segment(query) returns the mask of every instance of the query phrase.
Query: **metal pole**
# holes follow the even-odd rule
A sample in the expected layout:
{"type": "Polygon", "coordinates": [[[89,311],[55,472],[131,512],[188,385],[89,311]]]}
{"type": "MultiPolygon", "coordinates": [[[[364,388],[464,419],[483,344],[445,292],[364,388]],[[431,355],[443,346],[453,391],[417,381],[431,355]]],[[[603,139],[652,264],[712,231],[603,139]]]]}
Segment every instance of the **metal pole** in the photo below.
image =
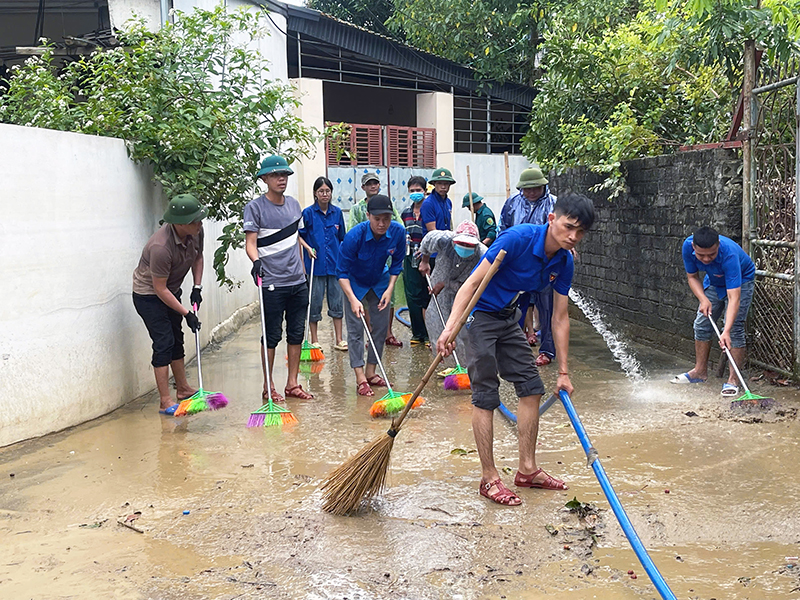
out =
{"type": "Polygon", "coordinates": [[[795,141],[796,145],[795,154],[795,242],[794,297],[794,363],[793,368],[795,376],[800,375],[800,277],[797,273],[800,273],[800,79],[796,84],[796,122],[795,141]]]}
{"type": "Polygon", "coordinates": [[[742,91],[743,110],[742,127],[744,136],[742,153],[743,161],[742,227],[742,247],[748,254],[750,253],[751,221],[753,193],[752,168],[753,164],[751,134],[753,96],[752,91],[754,86],[755,44],[753,40],[746,40],[744,51],[744,71],[742,91]]]}

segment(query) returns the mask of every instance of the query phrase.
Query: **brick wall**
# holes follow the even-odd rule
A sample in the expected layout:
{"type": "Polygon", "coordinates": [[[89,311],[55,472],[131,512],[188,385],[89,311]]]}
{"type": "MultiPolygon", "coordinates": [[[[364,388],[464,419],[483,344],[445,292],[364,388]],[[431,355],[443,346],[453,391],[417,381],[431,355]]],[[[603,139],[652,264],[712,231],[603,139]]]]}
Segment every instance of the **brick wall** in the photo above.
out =
{"type": "Polygon", "coordinates": [[[708,224],[739,243],[741,239],[741,161],[735,150],[711,149],[635,160],[623,163],[627,170],[628,193],[609,201],[607,195],[589,192],[589,188],[603,179],[584,168],[572,169],[550,178],[551,190],[560,195],[570,190],[585,194],[594,200],[597,216],[595,226],[578,247],[580,258],[576,265],[574,287],[583,294],[595,300],[610,319],[612,328],[623,332],[635,341],[693,355],[692,325],[697,304],[687,285],[680,252],[682,243],[699,226],[708,224]]]}

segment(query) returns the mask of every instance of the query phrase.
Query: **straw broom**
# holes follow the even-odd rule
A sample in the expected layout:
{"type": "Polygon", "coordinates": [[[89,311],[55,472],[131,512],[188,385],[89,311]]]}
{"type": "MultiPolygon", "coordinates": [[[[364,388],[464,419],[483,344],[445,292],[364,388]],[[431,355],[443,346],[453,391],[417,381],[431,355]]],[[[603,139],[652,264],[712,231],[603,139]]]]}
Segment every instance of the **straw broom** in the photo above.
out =
{"type": "MultiPolygon", "coordinates": [[[[393,443],[408,412],[443,358],[442,353],[438,353],[399,416],[393,419],[390,428],[333,471],[322,484],[323,510],[338,515],[346,515],[358,509],[362,502],[380,493],[384,487],[393,443]]],[[[454,341],[490,281],[499,268],[506,253],[501,249],[460,318],[455,329],[448,339],[448,345],[454,341]]]]}

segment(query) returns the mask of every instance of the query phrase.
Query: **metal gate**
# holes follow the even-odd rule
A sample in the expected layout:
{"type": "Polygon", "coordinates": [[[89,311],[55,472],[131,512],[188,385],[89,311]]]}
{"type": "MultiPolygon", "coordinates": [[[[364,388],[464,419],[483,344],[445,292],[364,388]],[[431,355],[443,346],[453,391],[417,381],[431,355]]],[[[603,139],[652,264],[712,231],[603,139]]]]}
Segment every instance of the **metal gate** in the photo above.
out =
{"type": "Polygon", "coordinates": [[[744,152],[745,185],[749,182],[749,214],[744,215],[744,242],[756,265],[756,283],[750,317],[750,362],[758,366],[788,375],[800,376],[800,276],[800,249],[798,245],[800,238],[800,191],[796,183],[800,177],[800,99],[799,66],[797,60],[776,67],[761,63],[751,91],[751,132],[748,151],[744,152]]]}

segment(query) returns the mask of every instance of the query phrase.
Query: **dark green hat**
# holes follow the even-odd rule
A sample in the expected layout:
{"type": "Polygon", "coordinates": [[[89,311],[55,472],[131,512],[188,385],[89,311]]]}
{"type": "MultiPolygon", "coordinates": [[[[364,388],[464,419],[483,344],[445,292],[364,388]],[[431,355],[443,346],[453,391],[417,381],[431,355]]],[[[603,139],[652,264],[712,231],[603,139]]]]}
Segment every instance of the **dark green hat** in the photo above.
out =
{"type": "Polygon", "coordinates": [[[534,166],[522,171],[518,182],[516,186],[519,189],[543,186],[548,184],[548,181],[545,177],[541,169],[538,166],[534,166]]]}
{"type": "Polygon", "coordinates": [[[171,199],[163,216],[164,221],[171,224],[187,224],[201,220],[206,217],[208,211],[206,207],[200,204],[196,197],[190,194],[181,194],[171,199]]]}
{"type": "Polygon", "coordinates": [[[454,184],[456,183],[449,169],[443,168],[437,168],[433,173],[432,177],[428,181],[428,183],[444,182],[454,184]]]}
{"type": "MultiPolygon", "coordinates": [[[[476,204],[483,201],[483,197],[473,191],[472,196],[472,204],[476,204]]],[[[465,194],[462,200],[462,208],[468,208],[470,205],[470,201],[469,194],[465,194]]]]}
{"type": "Polygon", "coordinates": [[[260,169],[257,174],[257,178],[270,173],[285,173],[289,175],[294,174],[293,170],[289,166],[287,161],[284,157],[277,155],[272,155],[267,157],[262,161],[260,169]]]}

